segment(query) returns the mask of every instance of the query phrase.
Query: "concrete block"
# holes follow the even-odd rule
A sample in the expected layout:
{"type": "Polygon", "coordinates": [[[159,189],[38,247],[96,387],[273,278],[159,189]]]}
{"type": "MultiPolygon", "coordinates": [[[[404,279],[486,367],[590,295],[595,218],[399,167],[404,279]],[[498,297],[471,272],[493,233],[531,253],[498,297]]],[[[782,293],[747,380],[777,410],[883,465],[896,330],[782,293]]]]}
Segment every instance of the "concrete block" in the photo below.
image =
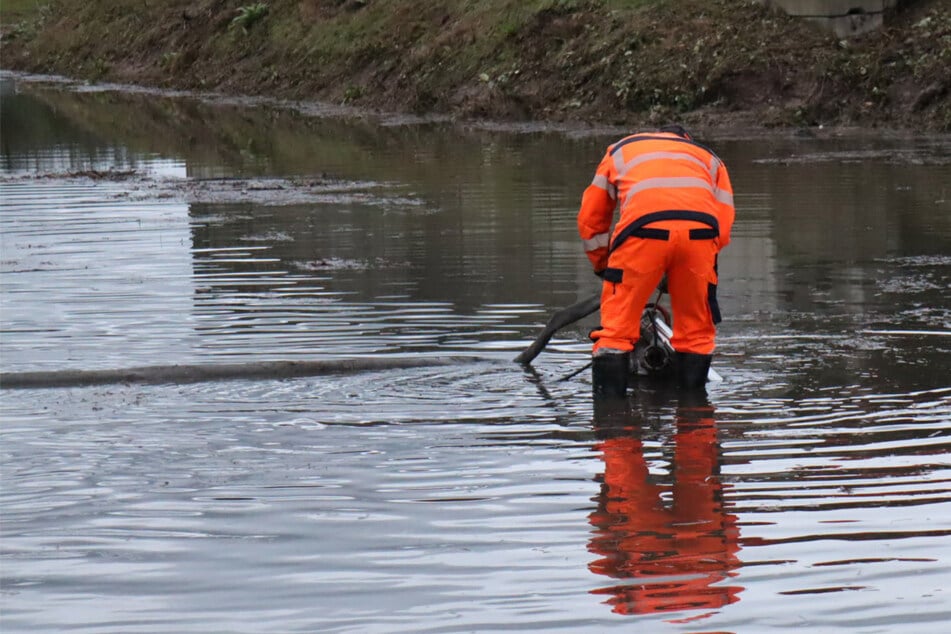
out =
{"type": "Polygon", "coordinates": [[[882,28],[884,21],[882,12],[873,14],[857,14],[834,17],[812,17],[804,18],[823,26],[826,30],[831,31],[839,38],[844,39],[865,34],[882,28]]]}
{"type": "Polygon", "coordinates": [[[897,6],[899,2],[908,0],[759,0],[761,3],[782,9],[789,15],[804,18],[820,24],[828,30],[834,32],[837,37],[846,38],[861,35],[882,28],[884,21],[884,12],[897,6]]]}
{"type": "Polygon", "coordinates": [[[888,8],[893,8],[898,0],[764,0],[767,4],[782,8],[788,15],[808,17],[835,17],[848,15],[881,13],[888,8]]]}

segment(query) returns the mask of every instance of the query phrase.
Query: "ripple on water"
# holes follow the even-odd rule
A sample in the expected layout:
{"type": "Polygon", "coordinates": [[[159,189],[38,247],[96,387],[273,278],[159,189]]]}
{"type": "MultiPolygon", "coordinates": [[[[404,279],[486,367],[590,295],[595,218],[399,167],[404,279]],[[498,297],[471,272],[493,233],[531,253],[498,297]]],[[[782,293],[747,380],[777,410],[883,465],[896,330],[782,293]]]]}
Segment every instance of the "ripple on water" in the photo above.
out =
{"type": "MultiPolygon", "coordinates": [[[[716,367],[725,380],[709,386],[710,407],[644,389],[621,411],[591,407],[588,361],[587,323],[564,330],[528,370],[510,362],[547,320],[551,297],[573,298],[591,279],[563,238],[575,231],[560,171],[536,187],[486,187],[506,159],[555,171],[573,152],[531,152],[536,139],[469,138],[429,144],[428,130],[399,137],[439,159],[437,186],[415,179],[422,170],[376,146],[372,165],[352,133],[331,140],[332,151],[359,146],[359,174],[382,167],[391,174],[285,196],[283,208],[266,204],[288,180],[261,181],[245,195],[231,182],[191,183],[201,202],[156,197],[144,183],[64,178],[3,180],[2,343],[4,371],[387,355],[473,357],[455,365],[293,379],[4,391],[0,403],[4,631],[166,632],[357,631],[692,631],[945,632],[951,568],[945,547],[950,529],[948,358],[947,255],[924,255],[937,232],[922,230],[907,189],[872,190],[866,206],[819,182],[822,203],[903,231],[873,255],[859,239],[840,257],[783,242],[790,221],[812,226],[776,201],[802,199],[737,162],[740,179],[762,190],[737,193],[744,217],[724,264],[724,300],[739,306],[721,327],[716,367]],[[547,246],[517,260],[510,238],[547,246]],[[871,207],[897,192],[902,215],[871,207]],[[389,183],[392,174],[411,174],[412,187],[389,183]]],[[[858,191],[869,190],[864,168],[836,172],[837,165],[875,162],[886,155],[839,146],[831,152],[796,140],[792,164],[817,157],[858,191]]],[[[35,162],[91,170],[101,165],[62,149],[35,162]]],[[[907,164],[934,151],[893,153],[907,164]]],[[[940,226],[926,189],[928,228],[940,226]]]]}

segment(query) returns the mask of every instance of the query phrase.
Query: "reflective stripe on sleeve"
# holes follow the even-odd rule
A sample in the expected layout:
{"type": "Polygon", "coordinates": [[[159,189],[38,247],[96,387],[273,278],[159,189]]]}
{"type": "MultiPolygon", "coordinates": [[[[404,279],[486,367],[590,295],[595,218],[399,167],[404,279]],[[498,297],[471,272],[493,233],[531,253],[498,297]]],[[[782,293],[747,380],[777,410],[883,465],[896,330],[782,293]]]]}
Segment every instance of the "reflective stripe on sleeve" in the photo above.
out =
{"type": "Polygon", "coordinates": [[[610,234],[606,232],[604,233],[598,234],[589,239],[584,239],[583,242],[585,252],[590,252],[602,248],[608,247],[610,240],[610,234]]]}
{"type": "Polygon", "coordinates": [[[725,190],[715,189],[714,192],[714,196],[717,201],[724,204],[728,205],[732,207],[734,204],[734,199],[732,193],[725,190]]]}
{"type": "Polygon", "coordinates": [[[718,173],[721,163],[715,156],[710,167],[711,182],[715,184],[718,180],[718,173]]]}
{"type": "Polygon", "coordinates": [[[723,163],[715,157],[711,169],[711,178],[714,185],[713,193],[716,200],[721,203],[728,205],[732,207],[734,205],[733,194],[730,192],[716,187],[716,183],[718,182],[719,170],[723,163]]]}
{"type": "Polygon", "coordinates": [[[612,200],[616,200],[617,196],[617,192],[616,187],[609,182],[606,176],[597,173],[590,184],[606,191],[612,200]]]}

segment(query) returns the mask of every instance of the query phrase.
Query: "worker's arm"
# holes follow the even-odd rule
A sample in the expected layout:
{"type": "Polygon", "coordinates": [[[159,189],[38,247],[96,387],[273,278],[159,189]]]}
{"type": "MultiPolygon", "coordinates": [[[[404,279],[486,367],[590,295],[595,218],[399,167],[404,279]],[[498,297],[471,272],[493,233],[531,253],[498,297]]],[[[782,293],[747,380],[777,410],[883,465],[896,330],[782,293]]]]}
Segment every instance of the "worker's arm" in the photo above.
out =
{"type": "Polygon", "coordinates": [[[726,166],[720,162],[716,175],[716,182],[714,183],[718,222],[719,222],[719,246],[721,250],[730,242],[732,226],[734,222],[735,212],[733,197],[733,191],[729,175],[726,166]]]}
{"type": "Polygon", "coordinates": [[[611,226],[617,201],[617,191],[614,182],[614,165],[611,156],[607,154],[600,164],[591,183],[584,191],[580,209],[577,219],[578,231],[584,245],[584,249],[596,272],[607,268],[611,226]]]}

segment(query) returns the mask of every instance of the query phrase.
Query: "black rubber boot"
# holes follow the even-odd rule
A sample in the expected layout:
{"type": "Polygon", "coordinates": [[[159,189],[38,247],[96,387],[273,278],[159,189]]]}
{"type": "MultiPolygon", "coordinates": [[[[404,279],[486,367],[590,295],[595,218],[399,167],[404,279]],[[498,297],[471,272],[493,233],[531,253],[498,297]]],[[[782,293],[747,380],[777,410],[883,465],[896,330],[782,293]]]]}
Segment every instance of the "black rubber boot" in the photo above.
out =
{"type": "Polygon", "coordinates": [[[592,362],[592,373],[593,393],[596,398],[622,398],[626,396],[631,365],[630,361],[631,355],[628,351],[624,353],[610,353],[594,356],[592,362]]]}
{"type": "Polygon", "coordinates": [[[688,353],[676,352],[674,358],[675,372],[679,388],[691,390],[700,389],[704,388],[707,381],[708,374],[712,359],[712,355],[705,355],[693,353],[688,353]]]}

